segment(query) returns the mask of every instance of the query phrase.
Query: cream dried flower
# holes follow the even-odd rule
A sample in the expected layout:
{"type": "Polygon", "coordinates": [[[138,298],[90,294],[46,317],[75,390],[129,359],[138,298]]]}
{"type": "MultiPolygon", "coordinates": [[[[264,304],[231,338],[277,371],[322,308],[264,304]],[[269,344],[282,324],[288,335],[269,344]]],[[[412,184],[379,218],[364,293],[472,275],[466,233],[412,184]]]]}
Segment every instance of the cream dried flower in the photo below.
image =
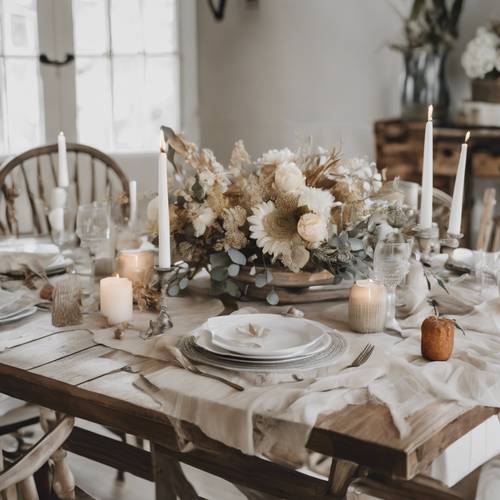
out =
{"type": "Polygon", "coordinates": [[[298,223],[297,228],[298,234],[307,242],[313,244],[319,243],[327,238],[328,234],[327,222],[319,215],[315,213],[308,213],[301,216],[298,223]]]}
{"type": "Polygon", "coordinates": [[[322,189],[311,187],[305,187],[300,193],[298,200],[298,206],[305,206],[311,211],[320,215],[326,220],[329,220],[331,211],[334,205],[335,199],[333,195],[329,191],[322,189]]]}
{"type": "Polygon", "coordinates": [[[232,175],[238,175],[243,167],[247,165],[251,164],[251,160],[250,156],[247,151],[242,140],[240,140],[235,143],[230,157],[229,164],[229,170],[232,175]]]}
{"type": "Polygon", "coordinates": [[[281,164],[276,168],[274,176],[274,183],[277,189],[283,192],[297,192],[305,186],[305,178],[298,166],[293,162],[287,162],[281,164]]]}
{"type": "Polygon", "coordinates": [[[264,254],[268,254],[272,256],[273,260],[281,260],[285,266],[294,272],[298,272],[309,260],[309,254],[305,248],[303,242],[297,232],[296,218],[282,213],[277,209],[272,201],[268,201],[261,204],[254,208],[252,216],[248,217],[248,221],[250,224],[251,237],[256,240],[258,246],[262,249],[264,254]]]}
{"type": "Polygon", "coordinates": [[[214,223],[216,218],[215,214],[211,208],[207,206],[200,206],[193,214],[192,222],[195,232],[195,236],[198,237],[202,236],[206,232],[207,227],[214,223]]]}
{"type": "Polygon", "coordinates": [[[273,165],[277,166],[283,163],[288,162],[294,161],[295,157],[295,154],[287,148],[279,150],[275,149],[270,150],[262,155],[262,157],[257,160],[257,163],[261,165],[273,165]]]}

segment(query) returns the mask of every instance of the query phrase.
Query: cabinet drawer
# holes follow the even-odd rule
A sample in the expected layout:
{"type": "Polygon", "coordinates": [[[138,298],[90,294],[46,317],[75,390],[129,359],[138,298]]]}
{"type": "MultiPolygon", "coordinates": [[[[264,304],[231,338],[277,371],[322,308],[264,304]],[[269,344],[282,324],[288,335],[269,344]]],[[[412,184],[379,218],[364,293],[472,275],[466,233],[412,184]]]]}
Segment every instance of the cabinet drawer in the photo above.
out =
{"type": "Polygon", "coordinates": [[[496,155],[485,152],[478,152],[473,155],[472,160],[472,164],[473,174],[476,176],[492,177],[496,177],[500,176],[500,155],[496,155]]]}

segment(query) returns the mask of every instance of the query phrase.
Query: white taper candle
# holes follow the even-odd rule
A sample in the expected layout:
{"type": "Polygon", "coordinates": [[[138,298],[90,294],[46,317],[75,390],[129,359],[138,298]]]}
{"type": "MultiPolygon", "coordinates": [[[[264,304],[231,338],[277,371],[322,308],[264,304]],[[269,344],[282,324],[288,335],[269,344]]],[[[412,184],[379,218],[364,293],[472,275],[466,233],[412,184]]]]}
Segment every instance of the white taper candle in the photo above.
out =
{"type": "Polygon", "coordinates": [[[470,136],[470,132],[466,132],[465,140],[461,147],[461,150],[454,187],[448,227],[448,234],[453,235],[461,235],[461,226],[464,186],[467,154],[467,142],[470,136]]]}
{"type": "Polygon", "coordinates": [[[161,142],[158,166],[158,222],[159,268],[171,268],[170,234],[169,207],[168,192],[167,165],[167,156],[165,148],[165,144],[162,131],[160,137],[161,142]]]}
{"type": "Polygon", "coordinates": [[[422,229],[427,229],[432,227],[433,189],[433,130],[432,115],[433,107],[431,104],[428,109],[428,120],[425,128],[424,149],[423,160],[422,181],[421,202],[420,209],[419,224],[422,229]]]}
{"type": "Polygon", "coordinates": [[[69,187],[69,178],[67,160],[66,142],[65,137],[63,132],[61,131],[58,136],[58,170],[57,183],[59,187],[69,187]]]}
{"type": "Polygon", "coordinates": [[[131,226],[135,224],[137,215],[137,183],[134,179],[129,182],[129,225],[131,226]]]}

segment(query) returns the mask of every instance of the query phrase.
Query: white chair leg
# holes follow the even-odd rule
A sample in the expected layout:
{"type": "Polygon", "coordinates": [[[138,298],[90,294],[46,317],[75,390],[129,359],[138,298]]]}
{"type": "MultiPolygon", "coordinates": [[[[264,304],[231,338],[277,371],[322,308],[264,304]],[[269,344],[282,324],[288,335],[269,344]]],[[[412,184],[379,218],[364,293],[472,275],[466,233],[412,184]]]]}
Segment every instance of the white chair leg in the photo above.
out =
{"type": "Polygon", "coordinates": [[[39,496],[33,476],[31,476],[26,479],[20,482],[20,490],[23,500],[39,500],[39,496]]]}

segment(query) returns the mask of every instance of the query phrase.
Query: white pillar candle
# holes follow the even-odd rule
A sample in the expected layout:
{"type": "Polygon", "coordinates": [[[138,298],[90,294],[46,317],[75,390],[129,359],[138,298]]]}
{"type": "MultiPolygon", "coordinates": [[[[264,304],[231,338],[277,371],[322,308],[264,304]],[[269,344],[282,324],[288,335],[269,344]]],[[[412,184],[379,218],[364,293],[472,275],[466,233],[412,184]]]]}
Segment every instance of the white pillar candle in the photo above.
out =
{"type": "Polygon", "coordinates": [[[167,165],[167,156],[162,131],[160,134],[161,145],[158,166],[158,222],[159,268],[171,268],[170,236],[169,205],[168,194],[167,165]]]}
{"type": "Polygon", "coordinates": [[[101,312],[107,319],[110,326],[131,320],[133,315],[133,296],[132,283],[129,279],[120,277],[108,277],[100,280],[100,306],[101,312]]]}
{"type": "Polygon", "coordinates": [[[461,152],[458,165],[454,187],[448,227],[448,234],[453,235],[461,235],[461,225],[463,201],[463,193],[464,189],[465,173],[467,154],[467,142],[470,136],[470,132],[466,132],[465,140],[461,147],[461,152]]]}
{"type": "Polygon", "coordinates": [[[383,331],[386,315],[386,291],[384,285],[370,280],[360,280],[355,283],[351,289],[349,300],[349,324],[354,331],[361,333],[370,333],[383,331]]]}
{"type": "Polygon", "coordinates": [[[135,224],[137,215],[137,184],[135,180],[129,181],[129,225],[132,226],[135,224]]]}
{"type": "Polygon", "coordinates": [[[57,182],[58,186],[64,188],[69,186],[69,178],[67,160],[66,142],[65,137],[63,132],[61,131],[58,136],[58,173],[57,182]]]}
{"type": "Polygon", "coordinates": [[[433,131],[432,114],[433,108],[431,104],[428,109],[428,120],[425,129],[422,178],[421,204],[420,209],[419,224],[422,229],[427,229],[432,227],[433,175],[433,131]]]}

